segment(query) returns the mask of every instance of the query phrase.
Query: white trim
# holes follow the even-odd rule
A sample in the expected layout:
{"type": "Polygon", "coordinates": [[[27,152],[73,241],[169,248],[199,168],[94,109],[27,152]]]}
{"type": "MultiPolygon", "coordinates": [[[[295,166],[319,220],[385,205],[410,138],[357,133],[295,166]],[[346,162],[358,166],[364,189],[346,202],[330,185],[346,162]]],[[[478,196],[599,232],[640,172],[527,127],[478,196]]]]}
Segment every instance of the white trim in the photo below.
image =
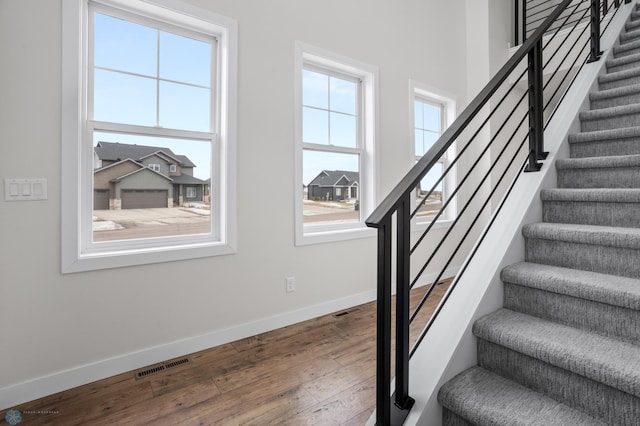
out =
{"type": "MultiPolygon", "coordinates": [[[[296,40],[295,45],[294,78],[294,110],[295,127],[294,174],[294,210],[295,244],[298,246],[376,236],[375,230],[367,227],[364,222],[368,214],[372,212],[377,201],[378,189],[377,163],[378,107],[377,103],[378,83],[378,68],[373,66],[296,40]],[[360,154],[360,221],[346,224],[303,225],[303,194],[302,179],[303,147],[326,152],[327,146],[312,144],[302,144],[302,74],[305,63],[358,78],[361,82],[361,120],[363,124],[361,141],[362,145],[360,154]]],[[[332,147],[330,151],[354,154],[354,149],[332,147]]]]}
{"type": "Polygon", "coordinates": [[[88,132],[83,123],[83,95],[86,85],[84,58],[88,51],[87,41],[82,34],[87,34],[88,4],[86,0],[62,0],[63,25],[62,76],[62,135],[61,208],[62,212],[61,271],[67,273],[230,254],[237,252],[236,197],[237,55],[237,22],[233,20],[175,0],[107,0],[100,0],[99,3],[139,12],[154,19],[167,20],[176,13],[186,16],[184,28],[194,27],[209,34],[214,33],[218,43],[218,73],[212,89],[216,94],[217,104],[211,109],[219,112],[211,126],[219,132],[212,137],[212,156],[220,155],[211,177],[213,182],[219,182],[218,199],[213,202],[219,208],[211,217],[218,217],[219,221],[212,220],[211,234],[157,239],[135,240],[125,242],[100,244],[98,248],[89,247],[81,238],[91,238],[88,231],[81,233],[80,228],[83,216],[93,207],[87,204],[91,198],[92,193],[82,176],[91,176],[91,165],[85,161],[87,144],[82,142],[88,132]]]}
{"type": "MultiPolygon", "coordinates": [[[[187,355],[252,336],[267,332],[374,301],[376,297],[376,290],[370,290],[343,298],[334,300],[235,326],[225,329],[156,346],[98,361],[12,385],[0,389],[0,411],[43,397],[72,388],[134,370],[166,360],[187,355]]],[[[417,285],[424,285],[436,278],[435,274],[428,274],[417,285]]],[[[457,268],[451,268],[446,271],[444,278],[449,278],[457,274],[457,268]]]]}

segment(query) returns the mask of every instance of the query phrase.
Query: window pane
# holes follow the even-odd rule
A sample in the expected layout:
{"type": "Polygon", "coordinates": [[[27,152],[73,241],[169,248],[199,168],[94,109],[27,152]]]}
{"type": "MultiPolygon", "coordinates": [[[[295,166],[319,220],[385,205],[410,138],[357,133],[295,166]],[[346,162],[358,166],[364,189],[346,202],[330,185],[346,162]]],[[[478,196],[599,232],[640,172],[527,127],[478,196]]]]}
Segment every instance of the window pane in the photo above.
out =
{"type": "Polygon", "coordinates": [[[425,154],[432,146],[433,146],[440,136],[440,134],[429,131],[424,131],[423,134],[423,150],[425,154]]]}
{"type": "Polygon", "coordinates": [[[425,151],[424,146],[424,131],[420,129],[415,129],[415,154],[416,156],[420,156],[424,155],[425,151]]]}
{"type": "Polygon", "coordinates": [[[418,101],[414,101],[414,125],[415,127],[420,129],[424,129],[424,117],[423,102],[418,101]]]}
{"type": "Polygon", "coordinates": [[[156,85],[155,80],[147,78],[128,75],[120,73],[96,69],[94,76],[94,120],[148,126],[156,126],[156,85]]]}
{"type": "Polygon", "coordinates": [[[357,148],[357,124],[355,116],[336,113],[330,113],[330,144],[344,147],[357,148]]]}
{"type": "Polygon", "coordinates": [[[355,82],[347,81],[339,78],[331,77],[330,80],[330,109],[333,111],[342,112],[354,115],[356,114],[357,87],[355,82]]]}
{"type": "Polygon", "coordinates": [[[176,83],[160,82],[160,111],[159,122],[160,126],[167,128],[207,132],[211,131],[210,124],[210,90],[176,83]]]}
{"type": "Polygon", "coordinates": [[[329,99],[329,89],[328,76],[323,74],[307,70],[303,70],[303,105],[308,106],[312,106],[318,108],[328,109],[329,105],[328,103],[329,99]]]}
{"type": "Polygon", "coordinates": [[[424,115],[423,113],[424,121],[424,129],[440,133],[441,131],[441,108],[442,107],[426,103],[423,103],[423,107],[424,115]]]}
{"type": "Polygon", "coordinates": [[[190,84],[210,87],[211,81],[211,44],[181,36],[164,32],[160,32],[160,78],[167,79],[190,84]]]}
{"type": "Polygon", "coordinates": [[[329,112],[322,110],[318,110],[313,108],[303,107],[303,142],[321,144],[329,144],[329,112]]]}
{"type": "Polygon", "coordinates": [[[333,153],[307,150],[303,150],[303,183],[304,187],[303,206],[303,224],[318,224],[355,222],[360,220],[360,190],[359,155],[333,153]]]}
{"type": "Polygon", "coordinates": [[[93,241],[113,241],[171,236],[205,234],[211,232],[211,217],[216,207],[212,206],[211,173],[211,143],[182,139],[172,139],[100,132],[94,132],[93,213],[93,241]],[[174,173],[171,166],[175,166],[174,173]]]}
{"type": "MultiPolygon", "coordinates": [[[[427,198],[424,204],[420,207],[416,216],[419,217],[431,217],[435,216],[442,206],[443,202],[443,182],[441,181],[427,198]]],[[[416,205],[422,202],[424,198],[444,172],[444,168],[442,163],[437,163],[421,181],[416,190],[416,205]]]]}
{"type": "Polygon", "coordinates": [[[94,61],[95,66],[151,76],[157,76],[157,30],[130,22],[98,13],[95,13],[95,34],[94,61]]]}

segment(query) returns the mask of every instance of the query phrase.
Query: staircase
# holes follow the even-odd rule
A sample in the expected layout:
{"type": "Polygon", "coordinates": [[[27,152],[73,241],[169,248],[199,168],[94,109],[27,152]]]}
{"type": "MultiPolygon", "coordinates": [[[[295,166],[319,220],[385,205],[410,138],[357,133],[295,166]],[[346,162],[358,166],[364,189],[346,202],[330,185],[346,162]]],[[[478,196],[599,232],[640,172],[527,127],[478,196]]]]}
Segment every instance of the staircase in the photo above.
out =
{"type": "Polygon", "coordinates": [[[590,94],[591,109],[580,114],[581,132],[569,136],[570,158],[556,161],[558,188],[542,190],[543,222],[526,225],[522,230],[525,240],[525,261],[505,268],[501,275],[504,286],[504,308],[476,321],[472,330],[477,338],[477,365],[453,378],[441,388],[438,398],[443,407],[443,425],[640,425],[640,8],[636,8],[613,50],[613,59],[607,62],[607,74],[599,77],[599,91],[590,94]]]}

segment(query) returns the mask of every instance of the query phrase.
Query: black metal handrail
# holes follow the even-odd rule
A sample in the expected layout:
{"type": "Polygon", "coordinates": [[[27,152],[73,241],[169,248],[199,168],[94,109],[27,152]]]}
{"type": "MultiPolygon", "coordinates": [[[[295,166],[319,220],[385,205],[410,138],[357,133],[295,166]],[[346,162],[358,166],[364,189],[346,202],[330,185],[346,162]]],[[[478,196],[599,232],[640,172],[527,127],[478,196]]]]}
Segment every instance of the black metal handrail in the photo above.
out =
{"type": "MultiPolygon", "coordinates": [[[[372,213],[365,223],[378,231],[377,346],[376,425],[402,424],[414,403],[409,394],[409,360],[427,333],[494,221],[522,170],[530,172],[539,171],[544,157],[544,129],[575,78],[586,62],[599,60],[600,54],[601,22],[610,10],[607,0],[565,0],[550,11],[537,6],[546,17],[527,38],[506,63],[372,213]],[[456,275],[447,292],[411,348],[409,341],[411,326],[438,283],[461,250],[467,245],[475,242],[473,250],[456,275]],[[459,165],[464,163],[466,172],[442,201],[442,206],[425,226],[425,230],[412,242],[412,225],[426,201],[459,165]],[[445,170],[420,201],[414,202],[412,198],[422,179],[455,147],[460,148],[455,158],[449,159],[445,170]],[[433,269],[436,258],[440,261],[433,280],[414,311],[410,312],[410,290],[421,281],[429,267],[433,269]],[[458,200],[461,206],[443,236],[433,236],[434,225],[458,200]],[[391,342],[395,331],[395,388],[391,399],[391,342]],[[391,318],[392,277],[395,273],[396,286],[396,317],[391,318]],[[468,239],[476,234],[476,224],[487,225],[476,239],[468,239]],[[586,20],[590,23],[581,30],[580,23],[586,20]],[[448,254],[444,249],[445,245],[454,247],[448,254]],[[433,244],[435,248],[424,247],[427,242],[433,244]],[[548,69],[552,63],[556,66],[554,70],[548,69]],[[561,31],[565,38],[558,41],[561,31]]],[[[621,2],[616,0],[614,4],[616,12],[621,2]]]]}
{"type": "MultiPolygon", "coordinates": [[[[514,0],[514,45],[518,45],[527,39],[550,14],[552,10],[556,7],[554,0],[514,0]]],[[[556,23],[557,27],[551,27],[550,30],[559,29],[577,23],[587,23],[584,17],[577,19],[573,13],[567,13],[566,17],[573,16],[574,20],[561,23],[556,23]]],[[[602,0],[600,3],[600,10],[603,15],[607,13],[610,9],[608,0],[602,0]]],[[[584,3],[584,10],[588,11],[593,3],[591,0],[579,0],[580,3],[584,3]]],[[[614,0],[613,2],[616,9],[620,6],[620,0],[614,0]]]]}

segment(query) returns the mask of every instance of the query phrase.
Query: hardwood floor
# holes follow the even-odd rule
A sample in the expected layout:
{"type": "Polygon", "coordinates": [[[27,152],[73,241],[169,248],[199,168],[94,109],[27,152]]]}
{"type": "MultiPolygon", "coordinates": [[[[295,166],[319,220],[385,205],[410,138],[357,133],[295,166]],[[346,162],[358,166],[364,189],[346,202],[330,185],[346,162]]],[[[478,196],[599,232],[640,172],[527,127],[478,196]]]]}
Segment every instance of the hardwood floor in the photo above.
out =
{"type": "MultiPolygon", "coordinates": [[[[190,362],[136,380],[135,372],[129,372],[33,401],[14,408],[22,412],[22,425],[213,425],[363,425],[372,413],[375,403],[375,303],[369,303],[343,311],[189,355],[190,362]]],[[[414,341],[451,282],[446,281],[437,285],[431,297],[412,327],[411,334],[414,341]]],[[[412,290],[412,306],[416,306],[427,287],[412,290]]]]}

